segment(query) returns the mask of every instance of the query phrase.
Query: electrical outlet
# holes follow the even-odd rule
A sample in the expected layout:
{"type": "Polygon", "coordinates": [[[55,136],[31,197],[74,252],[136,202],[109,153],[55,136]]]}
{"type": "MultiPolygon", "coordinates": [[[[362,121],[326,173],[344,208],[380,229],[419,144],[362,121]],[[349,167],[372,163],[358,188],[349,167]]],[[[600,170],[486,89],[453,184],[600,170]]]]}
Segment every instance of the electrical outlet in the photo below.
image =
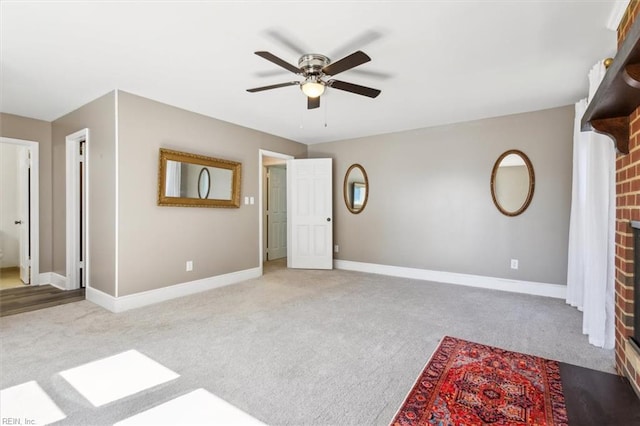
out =
{"type": "Polygon", "coordinates": [[[334,245],[334,252],[337,253],[339,252],[339,245],[334,245]]]}
{"type": "Polygon", "coordinates": [[[186,271],[193,271],[193,260],[192,262],[191,260],[186,262],[186,271]]]}
{"type": "Polygon", "coordinates": [[[519,263],[517,259],[511,259],[511,269],[517,270],[519,265],[517,264],[519,263]]]}

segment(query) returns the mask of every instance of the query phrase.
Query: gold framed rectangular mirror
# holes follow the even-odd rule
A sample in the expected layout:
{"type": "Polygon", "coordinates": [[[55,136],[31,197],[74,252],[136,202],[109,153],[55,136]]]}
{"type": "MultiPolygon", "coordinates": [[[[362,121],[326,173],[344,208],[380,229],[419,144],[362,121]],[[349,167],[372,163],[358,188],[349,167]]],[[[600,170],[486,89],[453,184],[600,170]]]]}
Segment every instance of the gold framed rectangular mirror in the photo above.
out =
{"type": "Polygon", "coordinates": [[[222,159],[160,148],[158,183],[158,206],[209,207],[240,208],[241,163],[222,159]]]}

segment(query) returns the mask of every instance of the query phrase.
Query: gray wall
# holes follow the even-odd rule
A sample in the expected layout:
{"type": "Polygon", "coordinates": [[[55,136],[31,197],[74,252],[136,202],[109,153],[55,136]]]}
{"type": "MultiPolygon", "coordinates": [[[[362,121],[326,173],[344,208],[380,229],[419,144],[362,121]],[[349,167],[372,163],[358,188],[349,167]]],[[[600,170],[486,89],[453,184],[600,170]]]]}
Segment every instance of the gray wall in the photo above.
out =
{"type": "MultiPolygon", "coordinates": [[[[341,245],[336,259],[562,284],[566,281],[566,255],[570,201],[573,106],[451,125],[308,146],[309,156],[334,158],[334,197],[335,243],[341,245]],[[531,158],[536,174],[536,190],[531,205],[523,215],[511,218],[500,214],[491,201],[489,181],[493,163],[507,149],[521,149],[531,158]],[[366,168],[370,184],[368,205],[360,215],[348,213],[342,195],[344,173],[352,163],[360,163],[366,168]],[[519,258],[520,270],[510,270],[509,259],[519,258]]],[[[119,91],[119,156],[116,162],[115,106],[116,98],[114,91],[51,123],[0,113],[0,135],[40,142],[40,270],[65,274],[65,136],[83,128],[90,127],[90,234],[91,286],[116,297],[116,228],[118,233],[118,297],[258,266],[258,204],[232,209],[164,207],[156,206],[158,150],[163,147],[242,162],[242,196],[258,196],[258,152],[260,148],[306,158],[307,146],[200,115],[119,91]],[[194,260],[194,272],[185,272],[186,260],[194,260]],[[118,170],[119,190],[116,203],[116,170],[118,170]],[[120,224],[116,227],[116,204],[120,224]]]]}
{"type": "Polygon", "coordinates": [[[111,92],[50,123],[41,137],[30,132],[8,131],[15,128],[26,129],[36,121],[3,114],[3,136],[48,142],[41,154],[41,198],[49,196],[48,200],[41,201],[41,251],[49,247],[45,255],[41,255],[41,270],[66,275],[66,193],[65,166],[66,136],[84,128],[89,128],[89,234],[90,286],[113,296],[122,296],[184,282],[247,269],[258,266],[258,205],[243,206],[239,209],[212,209],[157,206],[158,150],[162,147],[242,162],[242,195],[258,196],[258,149],[265,149],[305,158],[308,148],[304,145],[183,110],[123,92],[111,92]],[[194,271],[186,273],[185,260],[194,260],[194,271]],[[116,102],[118,106],[118,134],[116,139],[116,102]],[[116,192],[116,172],[120,184],[116,192]],[[9,119],[13,126],[4,126],[9,119]]]}
{"type": "Polygon", "coordinates": [[[55,232],[53,245],[54,251],[54,271],[66,277],[66,136],[89,127],[89,195],[88,201],[89,215],[88,223],[90,272],[89,281],[91,286],[115,297],[115,235],[116,223],[115,172],[116,168],[115,155],[115,92],[111,92],[52,122],[53,146],[53,162],[54,166],[53,181],[54,202],[53,207],[53,221],[55,232]]]}
{"type": "Polygon", "coordinates": [[[215,208],[159,207],[157,202],[159,147],[242,162],[241,196],[258,196],[258,149],[264,149],[305,158],[308,150],[305,145],[204,116],[123,92],[119,92],[119,244],[118,248],[119,284],[118,297],[185,282],[243,270],[259,266],[258,203],[230,209],[215,208]],[[194,271],[185,272],[185,263],[189,260],[194,261],[194,271]]]}
{"type": "Polygon", "coordinates": [[[52,245],[53,237],[52,214],[52,148],[51,123],[44,121],[4,113],[0,113],[0,136],[5,137],[33,141],[39,143],[39,202],[40,206],[39,217],[39,227],[40,231],[39,240],[39,269],[40,273],[52,271],[53,250],[52,245]]]}
{"type": "Polygon", "coordinates": [[[450,125],[309,146],[309,157],[330,157],[334,159],[334,243],[341,247],[337,259],[557,284],[566,284],[566,275],[572,160],[573,106],[450,125]],[[518,149],[527,154],[533,163],[536,179],[535,191],[531,205],[522,215],[514,217],[503,216],[493,204],[490,191],[490,177],[495,160],[508,149],[518,149]],[[342,190],[344,174],[352,163],[361,163],[367,172],[370,186],[368,203],[364,211],[357,215],[349,213],[344,204],[342,190]],[[519,259],[519,270],[510,270],[511,258],[519,259]]]}

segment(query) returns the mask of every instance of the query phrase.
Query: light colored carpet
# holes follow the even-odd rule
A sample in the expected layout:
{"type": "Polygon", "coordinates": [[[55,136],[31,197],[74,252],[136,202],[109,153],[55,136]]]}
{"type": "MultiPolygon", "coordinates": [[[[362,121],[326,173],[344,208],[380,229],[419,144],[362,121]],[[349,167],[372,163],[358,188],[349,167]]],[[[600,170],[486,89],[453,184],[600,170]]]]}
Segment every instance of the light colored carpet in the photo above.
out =
{"type": "Polygon", "coordinates": [[[278,261],[265,267],[265,275],[258,279],[115,315],[87,301],[2,318],[0,322],[0,390],[35,379],[68,417],[58,424],[91,425],[111,424],[202,387],[269,425],[387,425],[443,334],[613,373],[614,352],[591,347],[581,332],[581,313],[565,304],[563,300],[338,270],[328,271],[285,270],[278,261]],[[95,409],[60,376],[61,371],[132,349],[136,350],[181,375],[178,379],[95,409]]]}

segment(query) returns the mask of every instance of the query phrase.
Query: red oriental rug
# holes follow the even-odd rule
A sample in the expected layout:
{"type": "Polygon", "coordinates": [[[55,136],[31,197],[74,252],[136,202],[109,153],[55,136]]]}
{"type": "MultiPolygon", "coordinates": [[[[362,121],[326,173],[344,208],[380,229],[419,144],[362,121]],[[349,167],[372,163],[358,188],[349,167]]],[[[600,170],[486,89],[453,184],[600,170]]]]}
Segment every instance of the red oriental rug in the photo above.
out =
{"type": "Polygon", "coordinates": [[[432,356],[391,423],[394,426],[423,425],[452,426],[492,425],[511,426],[529,425],[544,426],[566,426],[568,422],[560,375],[558,362],[445,336],[432,356]]]}

